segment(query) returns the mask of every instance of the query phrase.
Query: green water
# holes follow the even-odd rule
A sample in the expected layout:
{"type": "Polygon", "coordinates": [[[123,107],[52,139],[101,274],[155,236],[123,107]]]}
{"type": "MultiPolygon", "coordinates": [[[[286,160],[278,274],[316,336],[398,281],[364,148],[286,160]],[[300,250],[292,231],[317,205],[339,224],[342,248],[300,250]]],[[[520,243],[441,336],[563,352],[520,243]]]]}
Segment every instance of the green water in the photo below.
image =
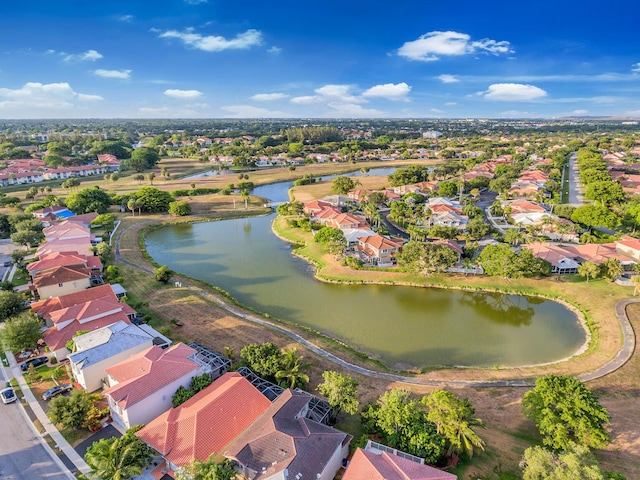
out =
{"type": "Polygon", "coordinates": [[[551,362],[573,354],[585,341],[585,333],[575,314],[559,303],[525,296],[488,293],[473,293],[441,289],[372,285],[350,286],[321,283],[313,278],[313,267],[292,255],[290,246],[273,235],[270,227],[272,216],[166,227],[152,232],[147,236],[147,249],[154,259],[176,271],[204,280],[227,291],[241,303],[261,312],[315,329],[345,342],[394,368],[405,368],[435,365],[492,366],[515,366],[551,362]]]}

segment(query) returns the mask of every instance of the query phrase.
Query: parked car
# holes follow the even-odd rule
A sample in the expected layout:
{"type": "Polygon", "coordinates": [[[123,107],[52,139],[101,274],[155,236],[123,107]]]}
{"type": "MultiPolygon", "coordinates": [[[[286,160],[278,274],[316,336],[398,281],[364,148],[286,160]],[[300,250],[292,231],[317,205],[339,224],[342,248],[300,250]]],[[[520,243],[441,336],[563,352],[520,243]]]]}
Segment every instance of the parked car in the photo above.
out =
{"type": "Polygon", "coordinates": [[[4,267],[10,267],[12,264],[12,262],[10,261],[5,261],[4,263],[4,267]]]}
{"type": "Polygon", "coordinates": [[[4,404],[8,404],[13,402],[17,400],[17,397],[13,388],[11,387],[7,387],[0,391],[0,396],[4,404]]]}
{"type": "Polygon", "coordinates": [[[42,398],[43,400],[47,401],[56,396],[63,393],[71,390],[72,388],[71,384],[61,384],[53,387],[43,393],[42,398]]]}
{"type": "Polygon", "coordinates": [[[21,369],[24,373],[28,370],[30,365],[33,364],[36,368],[40,366],[45,365],[48,361],[48,357],[36,357],[27,360],[23,363],[21,365],[21,369]]]}

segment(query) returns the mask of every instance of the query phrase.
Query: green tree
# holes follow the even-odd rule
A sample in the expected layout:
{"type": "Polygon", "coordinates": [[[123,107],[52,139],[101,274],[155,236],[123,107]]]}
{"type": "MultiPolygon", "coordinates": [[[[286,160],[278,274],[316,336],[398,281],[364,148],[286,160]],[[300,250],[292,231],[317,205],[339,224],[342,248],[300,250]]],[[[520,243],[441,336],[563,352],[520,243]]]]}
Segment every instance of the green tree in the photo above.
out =
{"type": "Polygon", "coordinates": [[[173,273],[167,266],[163,265],[154,269],[154,278],[159,282],[166,284],[169,280],[173,274],[173,273]]]}
{"type": "Polygon", "coordinates": [[[311,365],[310,363],[300,363],[303,357],[297,354],[297,349],[295,348],[284,349],[281,353],[280,368],[275,374],[275,377],[281,386],[293,389],[298,387],[301,388],[309,382],[309,376],[303,371],[311,365]]]}
{"type": "Polygon", "coordinates": [[[111,199],[108,194],[97,186],[89,188],[86,188],[76,193],[73,193],[68,196],[66,200],[66,204],[69,209],[77,214],[81,214],[95,212],[102,214],[107,212],[111,204],[111,199]]]}
{"type": "Polygon", "coordinates": [[[154,167],[160,159],[158,152],[155,148],[147,147],[142,147],[134,150],[134,151],[129,160],[125,164],[130,168],[138,172],[149,169],[154,167]]]}
{"type": "Polygon", "coordinates": [[[103,264],[107,262],[110,257],[112,249],[111,245],[103,240],[95,246],[95,251],[103,264]]]}
{"type": "Polygon", "coordinates": [[[43,336],[40,330],[43,324],[41,320],[30,312],[24,312],[5,321],[4,329],[1,332],[2,341],[5,347],[15,352],[27,348],[35,346],[37,341],[43,336]]]}
{"type": "Polygon", "coordinates": [[[137,208],[141,208],[150,213],[158,213],[167,212],[171,203],[175,200],[172,195],[168,192],[160,190],[154,187],[147,186],[141,188],[133,194],[133,198],[140,203],[137,208]]]}
{"type": "Polygon", "coordinates": [[[354,189],[357,183],[349,177],[345,176],[339,176],[333,180],[331,189],[333,193],[340,194],[345,194],[350,191],[354,189]]]}
{"type": "Polygon", "coordinates": [[[85,454],[85,459],[91,470],[91,478],[106,480],[125,480],[142,474],[142,469],[153,459],[153,450],[135,434],[142,426],[131,427],[121,438],[112,437],[95,442],[88,448],[85,454]]]}
{"type": "Polygon", "coordinates": [[[191,206],[189,202],[185,201],[175,201],[170,203],[168,211],[170,215],[175,216],[186,216],[191,214],[191,206]]]}
{"type": "Polygon", "coordinates": [[[585,262],[578,266],[577,272],[579,275],[586,278],[588,284],[591,278],[597,278],[600,273],[600,269],[598,265],[592,262],[585,262]]]}
{"type": "Polygon", "coordinates": [[[517,261],[518,255],[508,244],[493,244],[485,247],[478,257],[478,261],[483,268],[486,274],[493,276],[500,276],[507,279],[523,276],[517,261]]]}
{"type": "Polygon", "coordinates": [[[343,232],[341,229],[332,227],[325,226],[318,230],[314,237],[314,241],[323,244],[329,253],[334,254],[338,254],[342,252],[346,246],[347,242],[343,232]]]}
{"type": "Polygon", "coordinates": [[[64,428],[75,429],[87,426],[87,419],[91,410],[100,396],[95,394],[91,394],[82,389],[74,389],[70,396],[58,396],[52,399],[50,403],[50,408],[48,412],[49,419],[55,424],[61,424],[64,428]]]}
{"type": "Polygon", "coordinates": [[[486,236],[490,232],[491,228],[489,224],[485,222],[483,218],[473,218],[467,223],[466,229],[470,237],[475,240],[479,240],[486,236]]]}
{"type": "Polygon", "coordinates": [[[253,370],[257,374],[267,379],[274,380],[276,374],[281,368],[281,364],[282,354],[279,348],[274,344],[270,342],[266,342],[261,344],[251,344],[241,348],[240,357],[244,364],[253,370]]]}
{"type": "Polygon", "coordinates": [[[424,243],[415,241],[409,241],[403,248],[402,252],[397,254],[397,261],[400,268],[408,272],[419,273],[425,276],[431,275],[438,272],[444,272],[450,267],[454,265],[458,258],[458,255],[452,249],[445,245],[424,243]]]}
{"type": "Polygon", "coordinates": [[[614,258],[610,258],[605,260],[601,263],[600,268],[601,275],[610,280],[610,281],[614,281],[620,276],[624,273],[624,268],[619,259],[614,258]]]}
{"type": "Polygon", "coordinates": [[[597,227],[615,228],[619,222],[617,215],[606,207],[597,205],[583,205],[575,209],[571,215],[571,220],[586,226],[590,228],[597,227]]]}
{"type": "Polygon", "coordinates": [[[214,460],[213,454],[204,462],[198,460],[194,460],[189,464],[178,469],[176,473],[176,480],[232,480],[236,478],[237,474],[232,463],[226,459],[219,463],[214,460]]]}
{"type": "Polygon", "coordinates": [[[516,246],[524,241],[524,236],[522,232],[519,228],[510,228],[505,231],[504,236],[504,241],[511,245],[516,246]]]}
{"type": "Polygon", "coordinates": [[[449,181],[442,181],[438,186],[438,194],[443,197],[455,197],[458,193],[458,186],[455,182],[449,181]]]}
{"type": "Polygon", "coordinates": [[[340,412],[343,411],[351,415],[355,414],[359,407],[359,402],[357,396],[358,381],[349,375],[340,373],[335,371],[326,371],[322,373],[323,382],[319,384],[317,388],[320,394],[326,398],[331,408],[331,418],[334,424],[340,412]]]}
{"type": "Polygon", "coordinates": [[[150,185],[153,185],[153,182],[155,178],[155,173],[151,172],[149,172],[146,176],[147,180],[149,181],[150,185]]]}
{"type": "Polygon", "coordinates": [[[139,185],[144,181],[145,177],[143,174],[136,174],[132,176],[133,180],[137,181],[139,185]]]}
{"type": "Polygon", "coordinates": [[[523,480],[608,480],[606,476],[601,471],[595,457],[587,447],[573,444],[565,452],[555,453],[547,450],[540,446],[529,447],[525,450],[523,459],[520,466],[523,470],[523,480]]]}
{"type": "Polygon", "coordinates": [[[437,390],[421,400],[428,409],[427,419],[435,424],[437,433],[443,436],[447,442],[449,455],[464,451],[469,457],[473,456],[474,448],[484,449],[484,442],[475,431],[476,427],[486,428],[485,424],[479,419],[475,417],[475,411],[468,399],[461,399],[451,392],[443,390],[437,390]]]}
{"type": "Polygon", "coordinates": [[[90,225],[95,228],[101,227],[108,235],[113,231],[115,223],[115,218],[113,214],[104,213],[99,215],[93,220],[92,220],[90,225]]]}
{"type": "Polygon", "coordinates": [[[10,291],[0,291],[0,321],[4,321],[19,314],[25,307],[25,299],[21,294],[10,291]]]}
{"type": "Polygon", "coordinates": [[[606,409],[600,405],[593,393],[580,381],[568,375],[549,375],[537,379],[535,387],[524,395],[522,403],[524,415],[535,422],[543,438],[543,444],[557,450],[564,450],[569,448],[572,441],[593,448],[603,448],[609,443],[610,437],[605,427],[610,421],[610,416],[606,409]]]}

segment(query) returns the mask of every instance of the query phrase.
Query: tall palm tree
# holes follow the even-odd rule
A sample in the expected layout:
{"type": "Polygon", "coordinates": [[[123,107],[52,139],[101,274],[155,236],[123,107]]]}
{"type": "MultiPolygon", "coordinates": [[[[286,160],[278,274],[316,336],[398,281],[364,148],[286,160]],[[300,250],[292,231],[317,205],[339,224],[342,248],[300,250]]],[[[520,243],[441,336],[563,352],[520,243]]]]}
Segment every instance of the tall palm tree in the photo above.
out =
{"type": "Polygon", "coordinates": [[[110,439],[108,440],[101,440],[93,444],[87,451],[85,455],[85,459],[92,471],[90,478],[106,480],[126,480],[135,476],[142,474],[142,469],[147,459],[141,459],[139,455],[139,449],[134,443],[130,442],[123,443],[121,439],[110,439]]]}
{"type": "Polygon", "coordinates": [[[284,349],[281,364],[281,369],[275,373],[276,379],[280,380],[280,385],[293,389],[299,386],[303,386],[309,382],[309,376],[302,371],[306,369],[312,364],[308,363],[300,363],[303,357],[297,354],[297,349],[295,348],[284,349]]]}

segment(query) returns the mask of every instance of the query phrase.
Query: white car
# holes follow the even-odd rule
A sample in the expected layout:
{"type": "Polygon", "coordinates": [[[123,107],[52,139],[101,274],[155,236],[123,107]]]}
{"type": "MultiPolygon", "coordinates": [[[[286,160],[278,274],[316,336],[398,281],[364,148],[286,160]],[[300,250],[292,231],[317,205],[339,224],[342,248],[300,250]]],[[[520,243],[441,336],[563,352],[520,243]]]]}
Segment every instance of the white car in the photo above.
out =
{"type": "Polygon", "coordinates": [[[17,397],[13,388],[11,386],[0,391],[0,397],[5,405],[13,402],[17,400],[17,397]]]}

